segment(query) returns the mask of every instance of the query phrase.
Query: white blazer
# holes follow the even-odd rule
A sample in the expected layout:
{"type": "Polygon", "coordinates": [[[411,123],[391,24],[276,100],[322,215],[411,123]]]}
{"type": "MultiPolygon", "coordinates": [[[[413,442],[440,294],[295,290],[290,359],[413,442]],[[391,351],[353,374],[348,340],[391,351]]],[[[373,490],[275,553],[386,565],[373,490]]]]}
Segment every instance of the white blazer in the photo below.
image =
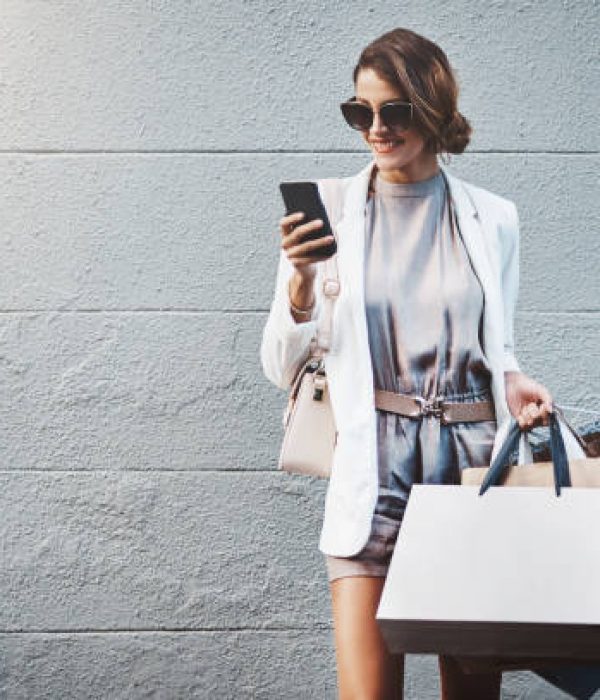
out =
{"type": "MultiPolygon", "coordinates": [[[[332,332],[332,346],[325,360],[330,394],[338,435],[327,493],[319,547],[322,552],[336,556],[352,556],[361,550],[369,537],[372,517],[378,494],[376,422],[372,369],[367,330],[364,294],[364,251],[367,191],[374,159],[355,176],[342,178],[343,192],[342,217],[335,228],[338,246],[338,267],[341,289],[334,308],[332,332]]],[[[519,266],[519,233],[517,211],[513,202],[451,175],[444,166],[440,166],[447,177],[463,240],[484,292],[483,350],[492,371],[492,392],[496,411],[497,429],[492,454],[494,459],[508,431],[510,419],[505,392],[504,371],[521,371],[514,354],[513,319],[518,292],[519,266]]],[[[318,268],[315,287],[316,305],[312,320],[297,324],[290,313],[288,301],[288,282],[295,269],[281,251],[274,297],[264,329],[260,353],[263,370],[268,379],[282,389],[288,389],[301,363],[306,359],[323,299],[318,268]]]]}

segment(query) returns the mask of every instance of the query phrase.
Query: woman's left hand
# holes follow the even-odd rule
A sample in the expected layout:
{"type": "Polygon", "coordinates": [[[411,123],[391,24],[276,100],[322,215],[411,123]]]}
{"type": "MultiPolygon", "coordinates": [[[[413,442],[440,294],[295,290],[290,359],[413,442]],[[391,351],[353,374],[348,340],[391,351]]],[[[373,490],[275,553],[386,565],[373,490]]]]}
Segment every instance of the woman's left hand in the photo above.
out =
{"type": "Polygon", "coordinates": [[[552,405],[553,400],[549,391],[542,385],[521,372],[505,372],[505,384],[507,401],[510,412],[517,420],[521,429],[526,431],[541,425],[548,425],[549,421],[548,414],[553,411],[552,405]]]}

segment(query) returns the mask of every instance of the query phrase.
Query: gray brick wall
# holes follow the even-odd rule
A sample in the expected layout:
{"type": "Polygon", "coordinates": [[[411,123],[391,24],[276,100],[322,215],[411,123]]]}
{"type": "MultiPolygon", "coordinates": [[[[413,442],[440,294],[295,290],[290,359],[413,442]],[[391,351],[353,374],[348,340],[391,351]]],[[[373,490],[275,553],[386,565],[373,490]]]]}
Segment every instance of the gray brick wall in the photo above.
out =
{"type": "MultiPolygon", "coordinates": [[[[451,160],[453,172],[517,201],[522,227],[522,280],[516,327],[517,353],[525,371],[547,384],[561,400],[600,406],[597,165],[598,158],[596,37],[599,29],[596,3],[579,1],[403,2],[185,1],[86,2],[3,0],[0,6],[0,442],[3,458],[0,473],[0,697],[12,700],[47,698],[335,698],[335,671],[326,578],[317,544],[325,486],[275,473],[284,395],[263,379],[257,354],[272,292],[278,248],[279,180],[355,174],[369,159],[361,140],[341,123],[337,103],[352,94],[351,71],[362,45],[394,26],[408,26],[441,43],[457,70],[462,87],[461,107],[476,129],[468,154],[451,160]]],[[[424,700],[438,695],[435,658],[410,658],[406,697],[424,700]]],[[[505,698],[556,698],[560,695],[528,673],[506,675],[505,698]]]]}

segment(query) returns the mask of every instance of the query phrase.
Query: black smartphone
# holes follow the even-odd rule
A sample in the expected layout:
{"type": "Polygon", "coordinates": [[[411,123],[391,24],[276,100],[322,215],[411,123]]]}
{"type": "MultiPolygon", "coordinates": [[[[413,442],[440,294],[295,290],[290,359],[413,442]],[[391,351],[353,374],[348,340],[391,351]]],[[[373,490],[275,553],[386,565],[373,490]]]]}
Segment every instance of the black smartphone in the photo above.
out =
{"type": "MultiPolygon", "coordinates": [[[[322,227],[307,234],[301,241],[315,240],[330,235],[334,235],[324,206],[319,193],[317,183],[312,181],[302,181],[298,182],[281,182],[279,186],[286,208],[286,215],[296,212],[304,212],[305,216],[299,223],[299,225],[318,219],[323,221],[322,227]]],[[[337,252],[337,243],[335,239],[330,245],[325,246],[318,251],[313,251],[312,256],[318,257],[323,256],[331,256],[337,252]]]]}

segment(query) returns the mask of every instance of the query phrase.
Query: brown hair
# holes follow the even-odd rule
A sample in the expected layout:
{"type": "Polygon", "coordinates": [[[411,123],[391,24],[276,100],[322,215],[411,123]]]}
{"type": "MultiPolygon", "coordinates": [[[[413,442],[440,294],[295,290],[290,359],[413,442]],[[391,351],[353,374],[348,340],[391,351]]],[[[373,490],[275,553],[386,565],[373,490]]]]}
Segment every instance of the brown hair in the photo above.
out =
{"type": "Polygon", "coordinates": [[[362,52],[353,72],[353,81],[355,85],[360,69],[371,68],[384,80],[400,90],[404,98],[413,103],[415,129],[424,137],[427,148],[435,153],[462,153],[470,141],[471,127],[468,121],[457,109],[458,87],[453,71],[445,54],[439,46],[422,36],[404,28],[397,28],[384,34],[369,44],[362,52]]]}

